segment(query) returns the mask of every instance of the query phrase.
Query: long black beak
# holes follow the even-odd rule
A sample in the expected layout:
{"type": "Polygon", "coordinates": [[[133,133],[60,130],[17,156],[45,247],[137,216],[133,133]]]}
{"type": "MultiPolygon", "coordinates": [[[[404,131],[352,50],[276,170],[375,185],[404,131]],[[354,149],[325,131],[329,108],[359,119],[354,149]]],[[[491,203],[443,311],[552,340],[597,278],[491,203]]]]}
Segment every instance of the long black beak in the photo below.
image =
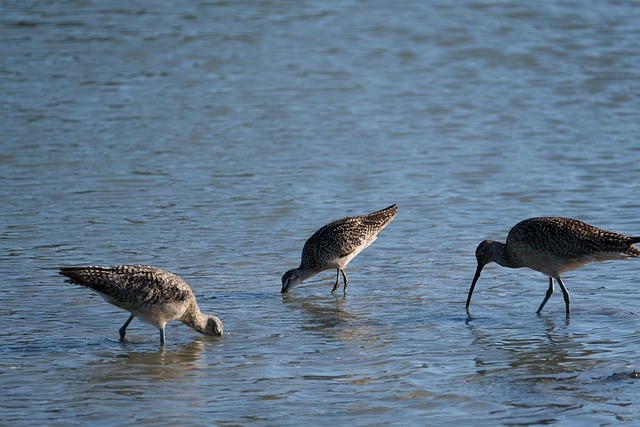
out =
{"type": "Polygon", "coordinates": [[[287,285],[283,285],[281,291],[281,293],[287,293],[288,291],[288,287],[287,285]]]}
{"type": "Polygon", "coordinates": [[[470,303],[471,299],[476,283],[480,277],[484,264],[482,264],[478,263],[478,265],[471,285],[466,303],[466,307],[468,310],[470,303]]]}

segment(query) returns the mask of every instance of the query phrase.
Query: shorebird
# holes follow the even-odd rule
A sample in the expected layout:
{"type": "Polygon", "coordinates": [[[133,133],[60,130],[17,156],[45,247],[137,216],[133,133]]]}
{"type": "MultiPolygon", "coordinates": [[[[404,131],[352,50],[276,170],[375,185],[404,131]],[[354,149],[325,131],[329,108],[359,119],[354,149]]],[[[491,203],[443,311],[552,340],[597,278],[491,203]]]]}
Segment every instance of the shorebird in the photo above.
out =
{"type": "Polygon", "coordinates": [[[282,287],[281,292],[285,293],[303,281],[325,270],[332,269],[337,269],[337,278],[332,293],[339,287],[340,275],[342,273],[344,284],[344,292],[346,293],[348,279],[344,269],[353,258],[375,241],[379,232],[383,229],[393,220],[397,213],[397,208],[395,204],[384,209],[365,215],[349,217],[334,221],[317,230],[304,244],[300,266],[285,273],[282,278],[282,287]]]}
{"type": "Polygon", "coordinates": [[[87,266],[83,267],[62,267],[59,273],[69,278],[67,282],[84,286],[96,292],[108,302],[132,314],[119,330],[121,342],[125,340],[127,327],[136,315],[142,321],[156,326],[160,332],[160,344],[165,345],[165,324],[176,319],[204,335],[223,335],[223,325],[220,319],[212,315],[205,315],[201,313],[192,290],[186,282],[176,275],[156,267],[140,265],[124,265],[112,267],[87,266]]]}
{"type": "Polygon", "coordinates": [[[561,274],[581,267],[589,263],[633,257],[640,258],[640,250],[633,245],[640,242],[640,237],[631,237],[600,229],[575,219],[556,217],[541,217],[527,219],[515,225],[509,232],[505,243],[488,240],[481,242],[476,249],[476,256],[478,264],[469,292],[466,304],[467,311],[474,288],[484,266],[489,263],[495,262],[504,267],[513,268],[527,267],[544,274],[549,277],[549,286],[545,296],[537,311],[539,315],[554,291],[553,280],[557,282],[562,290],[566,307],[566,315],[570,316],[570,295],[561,278],[561,274]]]}

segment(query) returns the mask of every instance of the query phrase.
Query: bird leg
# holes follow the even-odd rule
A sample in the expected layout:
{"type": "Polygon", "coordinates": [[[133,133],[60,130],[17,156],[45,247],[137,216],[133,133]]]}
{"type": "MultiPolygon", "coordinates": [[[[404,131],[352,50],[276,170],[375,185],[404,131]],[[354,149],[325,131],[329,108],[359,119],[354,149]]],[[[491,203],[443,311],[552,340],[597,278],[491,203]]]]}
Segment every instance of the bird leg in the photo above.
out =
{"type": "Polygon", "coordinates": [[[126,334],[126,330],[128,326],[134,318],[135,317],[132,313],[128,319],[119,330],[120,339],[121,341],[125,341],[126,334]]]}
{"type": "Polygon", "coordinates": [[[160,328],[159,327],[160,335],[160,345],[163,346],[165,345],[165,334],[164,327],[160,328]]]}
{"type": "Polygon", "coordinates": [[[566,316],[569,317],[570,315],[570,295],[567,288],[565,286],[559,276],[556,280],[560,286],[563,293],[563,295],[566,307],[566,316]]]}
{"type": "Polygon", "coordinates": [[[337,270],[337,276],[336,281],[333,288],[331,292],[332,293],[336,291],[336,288],[337,290],[339,286],[340,272],[342,270],[338,269],[337,270]]]}
{"type": "Polygon", "coordinates": [[[344,282],[344,288],[343,288],[345,295],[346,293],[348,281],[348,278],[343,269],[339,270],[342,274],[344,282]]]}
{"type": "MultiPolygon", "coordinates": [[[[554,292],[553,279],[551,276],[549,279],[549,287],[543,300],[536,313],[540,315],[543,308],[553,293],[554,292]]],[[[563,292],[565,291],[565,290],[563,285],[562,284],[563,292]]]]}

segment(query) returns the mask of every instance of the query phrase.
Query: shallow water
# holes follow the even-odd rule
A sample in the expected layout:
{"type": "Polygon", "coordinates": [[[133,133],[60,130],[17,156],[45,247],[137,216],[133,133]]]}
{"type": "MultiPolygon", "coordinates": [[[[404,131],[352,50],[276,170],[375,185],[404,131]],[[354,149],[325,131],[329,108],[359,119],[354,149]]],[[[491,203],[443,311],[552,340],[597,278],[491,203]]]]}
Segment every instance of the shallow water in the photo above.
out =
{"type": "Polygon", "coordinates": [[[540,273],[487,266],[476,288],[469,316],[463,308],[475,266],[474,248],[484,238],[504,239],[510,227],[523,218],[541,215],[572,216],[607,229],[638,235],[640,107],[640,10],[631,2],[604,2],[584,8],[577,2],[356,2],[59,2],[47,3],[3,2],[0,22],[3,50],[0,65],[3,127],[0,156],[1,240],[0,420],[9,425],[176,425],[292,425],[330,423],[353,425],[465,424],[470,425],[606,425],[639,422],[636,370],[639,350],[640,298],[636,290],[638,264],[631,261],[592,265],[566,275],[574,313],[566,320],[561,295],[553,295],[541,316],[534,315],[548,283],[540,273]],[[177,273],[191,284],[203,311],[221,316],[226,327],[223,338],[204,337],[178,323],[167,326],[167,349],[161,352],[155,328],[135,321],[129,327],[130,343],[118,343],[118,329],[128,316],[86,290],[65,284],[55,269],[61,265],[148,263],[177,273]],[[284,296],[279,293],[281,273],[297,265],[304,240],[329,220],[379,209],[397,202],[400,214],[373,245],[349,264],[349,294],[330,295],[334,272],[320,274],[284,296]]]}

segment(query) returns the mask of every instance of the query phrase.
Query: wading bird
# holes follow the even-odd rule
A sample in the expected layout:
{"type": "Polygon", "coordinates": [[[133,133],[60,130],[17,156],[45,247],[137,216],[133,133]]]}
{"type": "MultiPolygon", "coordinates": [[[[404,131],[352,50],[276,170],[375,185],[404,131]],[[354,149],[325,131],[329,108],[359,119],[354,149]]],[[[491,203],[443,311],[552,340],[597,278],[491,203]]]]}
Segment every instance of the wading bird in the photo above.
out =
{"type": "Polygon", "coordinates": [[[156,326],[160,332],[160,344],[165,345],[165,324],[176,319],[204,335],[223,335],[223,325],[220,319],[212,315],[205,315],[201,313],[192,290],[186,282],[176,275],[156,267],[140,265],[122,265],[124,266],[106,267],[89,266],[83,267],[63,267],[59,273],[69,278],[67,282],[84,286],[96,292],[108,302],[132,314],[119,330],[120,338],[124,342],[126,335],[126,329],[135,316],[142,321],[156,326]]]}
{"type": "Polygon", "coordinates": [[[383,229],[393,220],[397,213],[397,208],[395,204],[384,209],[365,215],[349,217],[334,221],[324,226],[314,233],[306,242],[303,248],[301,262],[299,267],[288,271],[283,275],[281,292],[285,293],[303,281],[325,270],[337,269],[337,277],[332,292],[339,288],[340,274],[342,274],[344,282],[344,293],[346,293],[348,279],[344,269],[353,258],[375,241],[379,232],[383,229]]]}
{"type": "Polygon", "coordinates": [[[633,257],[640,258],[640,250],[633,245],[640,242],[640,237],[631,237],[600,229],[575,219],[556,217],[541,217],[527,219],[515,225],[509,232],[505,243],[488,240],[481,242],[476,250],[476,255],[478,266],[470,288],[466,304],[468,310],[474,288],[484,266],[489,263],[495,262],[504,267],[513,268],[527,267],[544,274],[549,277],[549,286],[545,296],[537,311],[539,315],[554,291],[553,280],[557,282],[562,290],[566,307],[566,315],[570,316],[570,295],[561,278],[561,274],[581,267],[589,263],[633,257]]]}

